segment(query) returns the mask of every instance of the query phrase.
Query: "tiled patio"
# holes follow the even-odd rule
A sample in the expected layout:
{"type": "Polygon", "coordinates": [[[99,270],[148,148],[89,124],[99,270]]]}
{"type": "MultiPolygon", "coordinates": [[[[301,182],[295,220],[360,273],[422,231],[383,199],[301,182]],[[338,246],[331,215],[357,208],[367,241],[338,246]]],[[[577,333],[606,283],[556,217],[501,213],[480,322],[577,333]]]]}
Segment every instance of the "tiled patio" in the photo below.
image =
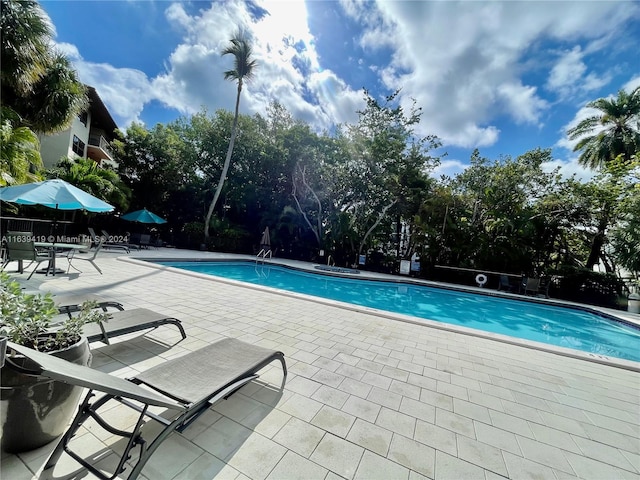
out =
{"type": "MultiPolygon", "coordinates": [[[[116,259],[123,253],[108,253],[97,258],[104,276],[87,266],[84,273],[45,278],[35,274],[26,288],[67,292],[91,292],[123,303],[126,308],[145,307],[182,319],[189,338],[182,342],[175,328],[164,327],[147,334],[130,334],[109,346],[93,343],[93,367],[123,377],[224,337],[232,337],[284,351],[290,371],[285,388],[281,391],[282,370],[275,364],[258,379],[209,411],[182,434],[172,433],[142,471],[145,479],[270,479],[456,479],[636,479],[640,478],[640,374],[632,371],[424,326],[269,292],[138,265],[116,259]]],[[[0,471],[2,479],[59,478],[92,478],[65,454],[52,472],[39,472],[53,445],[19,456],[3,454],[0,471]]],[[[87,428],[74,441],[84,456],[96,458],[107,470],[115,459],[110,450],[116,439],[95,428],[87,428]]],[[[161,249],[128,256],[203,256],[198,253],[161,249]]],[[[132,421],[124,407],[115,406],[110,415],[123,428],[132,421]]]]}

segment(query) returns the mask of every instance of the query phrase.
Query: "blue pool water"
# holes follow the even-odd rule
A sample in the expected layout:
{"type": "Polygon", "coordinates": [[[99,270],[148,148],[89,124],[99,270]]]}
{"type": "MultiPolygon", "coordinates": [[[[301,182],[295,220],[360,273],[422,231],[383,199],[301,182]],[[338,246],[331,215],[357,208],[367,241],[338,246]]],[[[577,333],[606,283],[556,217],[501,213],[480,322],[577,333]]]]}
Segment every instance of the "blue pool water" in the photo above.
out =
{"type": "Polygon", "coordinates": [[[252,262],[162,262],[163,265],[235,280],[336,300],[353,304],[476,329],[622,359],[640,361],[640,329],[580,309],[559,307],[532,302],[411,284],[338,277],[319,273],[308,272],[274,265],[257,265],[252,262]]]}

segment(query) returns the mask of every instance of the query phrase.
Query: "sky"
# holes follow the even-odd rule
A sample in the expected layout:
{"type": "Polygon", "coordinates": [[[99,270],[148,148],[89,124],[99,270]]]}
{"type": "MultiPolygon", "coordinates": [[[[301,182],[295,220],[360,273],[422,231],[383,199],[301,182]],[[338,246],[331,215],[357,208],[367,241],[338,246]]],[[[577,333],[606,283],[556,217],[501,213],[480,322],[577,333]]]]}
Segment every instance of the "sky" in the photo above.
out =
{"type": "Polygon", "coordinates": [[[585,107],[587,102],[640,86],[640,1],[453,1],[351,0],[159,1],[155,0],[83,1],[50,0],[40,2],[53,23],[55,46],[67,55],[84,83],[94,86],[122,131],[135,121],[150,127],[201,111],[234,110],[237,84],[224,80],[224,71],[233,68],[232,57],[220,55],[236,31],[243,30],[251,39],[257,67],[254,77],[243,86],[240,113],[265,115],[270,101],[279,101],[295,118],[305,121],[319,132],[330,131],[336,124],[355,123],[364,104],[363,88],[378,100],[400,89],[400,103],[408,113],[413,103],[423,111],[416,135],[437,135],[443,145],[436,153],[446,153],[434,175],[454,175],[464,169],[474,148],[492,161],[505,156],[515,157],[535,148],[551,148],[554,160],[546,168],[561,167],[564,174],[588,178],[594,174],[581,168],[565,131],[595,112],[585,107]]]}

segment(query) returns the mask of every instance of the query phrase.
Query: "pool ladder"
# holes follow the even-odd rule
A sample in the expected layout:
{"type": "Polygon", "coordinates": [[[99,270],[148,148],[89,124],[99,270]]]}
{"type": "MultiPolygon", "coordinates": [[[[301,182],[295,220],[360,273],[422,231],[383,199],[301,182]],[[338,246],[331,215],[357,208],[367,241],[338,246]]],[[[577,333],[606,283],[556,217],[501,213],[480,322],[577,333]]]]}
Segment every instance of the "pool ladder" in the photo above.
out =
{"type": "Polygon", "coordinates": [[[256,257],[256,263],[257,263],[262,259],[263,263],[266,258],[272,258],[272,250],[263,248],[259,252],[256,257]]]}

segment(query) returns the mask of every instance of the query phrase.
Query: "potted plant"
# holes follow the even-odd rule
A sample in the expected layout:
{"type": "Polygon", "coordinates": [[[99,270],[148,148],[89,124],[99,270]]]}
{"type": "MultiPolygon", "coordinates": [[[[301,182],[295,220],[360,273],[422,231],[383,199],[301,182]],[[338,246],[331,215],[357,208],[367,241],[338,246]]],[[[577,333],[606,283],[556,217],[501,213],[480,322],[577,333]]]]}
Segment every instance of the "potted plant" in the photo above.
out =
{"type": "MultiPolygon", "coordinates": [[[[1,386],[0,392],[1,428],[1,449],[13,453],[35,449],[52,441],[63,432],[77,406],[82,388],[40,377],[23,374],[5,364],[0,370],[1,386]]],[[[58,312],[51,294],[28,294],[23,292],[18,282],[14,281],[4,272],[0,272],[0,336],[6,337],[9,341],[51,354],[82,365],[90,365],[91,355],[87,339],[82,336],[82,326],[90,322],[106,321],[110,316],[106,313],[95,309],[95,302],[85,302],[77,316],[68,316],[54,325],[58,312]]],[[[8,353],[7,360],[17,365],[25,366],[26,358],[8,353]]]]}

